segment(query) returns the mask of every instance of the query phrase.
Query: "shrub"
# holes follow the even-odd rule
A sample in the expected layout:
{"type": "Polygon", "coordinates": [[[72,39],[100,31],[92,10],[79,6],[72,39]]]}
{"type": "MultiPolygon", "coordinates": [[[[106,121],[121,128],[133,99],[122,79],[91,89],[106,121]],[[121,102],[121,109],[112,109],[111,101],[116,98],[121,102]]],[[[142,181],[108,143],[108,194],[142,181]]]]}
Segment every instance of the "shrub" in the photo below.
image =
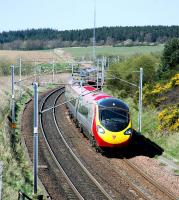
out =
{"type": "Polygon", "coordinates": [[[155,105],[153,106],[158,107],[164,101],[168,98],[167,93],[173,90],[177,87],[179,87],[179,73],[177,73],[168,81],[170,82],[164,83],[166,84],[158,83],[154,85],[150,84],[145,85],[144,89],[143,90],[143,101],[144,105],[155,105]]]}
{"type": "Polygon", "coordinates": [[[159,113],[158,118],[160,122],[160,124],[159,129],[162,130],[166,130],[166,129],[171,131],[175,131],[179,130],[179,104],[175,105],[174,105],[167,107],[169,108],[166,108],[159,113]]]}
{"type": "MultiPolygon", "coordinates": [[[[155,79],[155,72],[158,65],[158,61],[157,60],[154,56],[150,55],[139,55],[127,59],[124,61],[117,63],[115,63],[111,64],[109,70],[107,74],[107,83],[108,89],[115,90],[125,90],[128,95],[129,96],[133,96],[136,92],[136,88],[118,79],[122,79],[134,84],[137,85],[139,84],[139,71],[142,66],[144,73],[143,82],[144,86],[146,83],[153,82],[155,79]]],[[[125,92],[121,93],[124,94],[124,93],[125,92]]]]}
{"type": "Polygon", "coordinates": [[[163,71],[166,71],[167,69],[171,69],[176,67],[179,63],[179,39],[175,38],[174,38],[170,40],[165,44],[163,55],[162,57],[163,71]]]}

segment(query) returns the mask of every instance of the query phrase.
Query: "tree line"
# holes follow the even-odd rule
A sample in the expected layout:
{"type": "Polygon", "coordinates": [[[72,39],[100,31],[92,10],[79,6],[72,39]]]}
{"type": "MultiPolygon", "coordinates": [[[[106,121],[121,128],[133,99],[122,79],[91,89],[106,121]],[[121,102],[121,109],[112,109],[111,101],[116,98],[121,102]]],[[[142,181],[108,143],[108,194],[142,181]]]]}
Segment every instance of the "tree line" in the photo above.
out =
{"type": "MultiPolygon", "coordinates": [[[[69,30],[61,31],[50,29],[29,29],[27,30],[12,31],[6,32],[4,31],[0,33],[0,49],[10,49],[8,50],[15,49],[26,50],[47,49],[59,47],[64,47],[87,46],[92,45],[93,41],[93,29],[73,30],[69,30]]],[[[156,44],[160,43],[164,43],[170,39],[179,37],[179,26],[131,26],[121,27],[117,26],[115,27],[104,27],[96,28],[96,44],[99,45],[127,46],[140,45],[156,44]]]]}

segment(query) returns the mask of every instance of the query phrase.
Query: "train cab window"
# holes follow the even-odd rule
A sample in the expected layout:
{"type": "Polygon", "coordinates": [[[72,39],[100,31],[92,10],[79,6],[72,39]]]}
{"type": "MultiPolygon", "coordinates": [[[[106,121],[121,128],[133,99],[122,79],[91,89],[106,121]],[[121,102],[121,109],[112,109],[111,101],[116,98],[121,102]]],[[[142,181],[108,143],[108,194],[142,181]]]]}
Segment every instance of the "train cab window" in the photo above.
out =
{"type": "Polygon", "coordinates": [[[129,110],[127,106],[122,102],[121,102],[114,100],[110,102],[109,100],[107,103],[107,101],[100,104],[99,105],[99,119],[101,123],[104,127],[110,131],[117,132],[121,131],[127,127],[129,123],[130,119],[129,118],[129,110]]]}

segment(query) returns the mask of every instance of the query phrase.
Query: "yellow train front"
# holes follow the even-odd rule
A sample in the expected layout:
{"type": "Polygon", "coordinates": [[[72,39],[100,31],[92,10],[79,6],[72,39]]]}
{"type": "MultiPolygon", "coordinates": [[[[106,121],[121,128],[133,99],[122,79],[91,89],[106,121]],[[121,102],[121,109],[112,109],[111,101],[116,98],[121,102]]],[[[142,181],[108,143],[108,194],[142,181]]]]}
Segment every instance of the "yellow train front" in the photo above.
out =
{"type": "Polygon", "coordinates": [[[103,98],[100,100],[96,101],[96,102],[93,121],[92,128],[93,135],[95,139],[97,147],[102,147],[100,148],[109,147],[122,147],[128,145],[132,136],[132,125],[129,113],[129,109],[127,105],[122,101],[118,99],[112,98],[103,98]]]}

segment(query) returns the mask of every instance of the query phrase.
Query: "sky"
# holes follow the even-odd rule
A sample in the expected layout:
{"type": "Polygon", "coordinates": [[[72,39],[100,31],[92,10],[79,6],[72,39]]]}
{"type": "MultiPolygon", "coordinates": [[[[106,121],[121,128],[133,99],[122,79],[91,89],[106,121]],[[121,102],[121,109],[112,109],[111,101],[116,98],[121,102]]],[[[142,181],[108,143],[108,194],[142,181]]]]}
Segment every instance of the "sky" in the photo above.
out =
{"type": "MultiPolygon", "coordinates": [[[[50,28],[60,30],[82,29],[87,28],[92,28],[94,23],[94,4],[95,0],[0,0],[0,32],[4,31],[15,30],[22,30],[34,28],[50,28]]],[[[96,27],[109,26],[132,26],[155,25],[179,25],[179,0],[96,0],[96,27]]]]}

